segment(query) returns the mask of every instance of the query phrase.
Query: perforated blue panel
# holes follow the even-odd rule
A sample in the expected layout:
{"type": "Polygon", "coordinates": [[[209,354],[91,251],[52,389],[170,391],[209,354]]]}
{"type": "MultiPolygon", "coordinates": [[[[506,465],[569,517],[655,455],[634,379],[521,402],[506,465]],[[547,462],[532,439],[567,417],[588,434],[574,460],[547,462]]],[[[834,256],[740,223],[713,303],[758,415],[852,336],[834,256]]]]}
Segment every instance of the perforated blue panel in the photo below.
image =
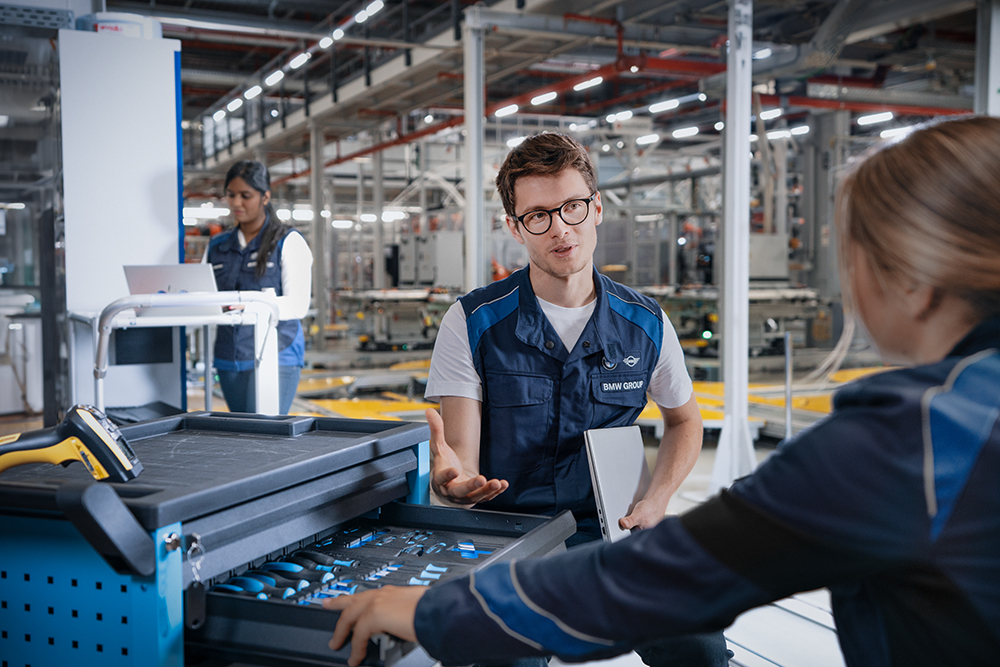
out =
{"type": "Polygon", "coordinates": [[[144,578],[117,574],[79,534],[71,524],[63,520],[0,516],[0,659],[0,667],[126,667],[183,667],[183,625],[180,551],[166,552],[163,535],[182,532],[179,523],[164,528],[155,535],[157,546],[157,574],[144,578]]]}

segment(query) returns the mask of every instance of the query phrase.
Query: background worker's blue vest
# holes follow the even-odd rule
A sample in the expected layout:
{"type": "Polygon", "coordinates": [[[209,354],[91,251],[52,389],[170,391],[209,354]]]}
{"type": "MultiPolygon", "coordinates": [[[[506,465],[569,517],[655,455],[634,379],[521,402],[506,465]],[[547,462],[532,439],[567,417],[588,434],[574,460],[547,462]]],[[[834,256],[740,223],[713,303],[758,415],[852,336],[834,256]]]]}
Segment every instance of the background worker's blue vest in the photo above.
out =
{"type": "Polygon", "coordinates": [[[551,514],[568,508],[578,520],[597,514],[583,436],[586,429],[631,425],[644,408],[649,380],[658,361],[663,335],[662,311],[655,301],[594,272],[597,302],[592,316],[572,351],[568,351],[539,307],[525,267],[504,280],[476,290],[460,299],[465,311],[474,365],[483,383],[480,472],[488,478],[506,479],[511,486],[493,501],[476,506],[485,509],[551,514]]]}
{"type": "MultiPolygon", "coordinates": [[[[244,249],[240,248],[236,227],[211,239],[208,252],[208,261],[213,267],[218,291],[236,290],[257,291],[267,288],[273,288],[277,296],[282,296],[280,257],[284,241],[290,233],[299,233],[292,229],[279,240],[267,261],[267,268],[263,277],[258,278],[256,274],[257,254],[264,231],[270,223],[269,218],[262,229],[244,249]]],[[[214,351],[214,366],[220,370],[235,371],[253,370],[254,365],[253,326],[218,326],[214,351]]],[[[279,321],[278,330],[279,366],[304,365],[304,337],[299,320],[279,321]]]]}

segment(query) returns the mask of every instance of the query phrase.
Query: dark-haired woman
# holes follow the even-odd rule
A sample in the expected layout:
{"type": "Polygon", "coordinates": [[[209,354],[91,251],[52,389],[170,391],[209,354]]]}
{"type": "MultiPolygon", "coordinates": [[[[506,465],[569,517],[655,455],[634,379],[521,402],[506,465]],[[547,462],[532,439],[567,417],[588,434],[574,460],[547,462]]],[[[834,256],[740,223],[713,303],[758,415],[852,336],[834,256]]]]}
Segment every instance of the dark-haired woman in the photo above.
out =
{"type": "MultiPolygon", "coordinates": [[[[305,240],[298,231],[278,220],[271,205],[270,178],[267,168],[258,161],[241,161],[231,167],[225,178],[225,197],[237,226],[212,238],[205,259],[213,265],[218,290],[271,291],[276,295],[279,312],[279,412],[286,415],[293,400],[304,361],[304,337],[300,321],[306,314],[310,303],[312,254],[305,240]]],[[[215,363],[224,397],[232,412],[255,412],[253,327],[249,326],[219,326],[215,346],[215,363]]]]}

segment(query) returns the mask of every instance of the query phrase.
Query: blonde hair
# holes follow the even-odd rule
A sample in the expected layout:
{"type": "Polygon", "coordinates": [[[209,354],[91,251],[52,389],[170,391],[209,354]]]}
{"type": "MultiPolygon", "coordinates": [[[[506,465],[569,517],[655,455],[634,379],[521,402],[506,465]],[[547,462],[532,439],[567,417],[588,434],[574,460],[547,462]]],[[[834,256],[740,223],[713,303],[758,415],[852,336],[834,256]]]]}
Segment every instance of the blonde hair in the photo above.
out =
{"type": "Polygon", "coordinates": [[[841,180],[837,194],[836,223],[840,238],[841,284],[846,310],[851,303],[846,271],[850,271],[846,243],[854,243],[863,251],[878,279],[922,283],[970,302],[981,319],[1000,314],[1000,118],[981,116],[928,123],[897,142],[882,145],[864,156],[841,180]]]}

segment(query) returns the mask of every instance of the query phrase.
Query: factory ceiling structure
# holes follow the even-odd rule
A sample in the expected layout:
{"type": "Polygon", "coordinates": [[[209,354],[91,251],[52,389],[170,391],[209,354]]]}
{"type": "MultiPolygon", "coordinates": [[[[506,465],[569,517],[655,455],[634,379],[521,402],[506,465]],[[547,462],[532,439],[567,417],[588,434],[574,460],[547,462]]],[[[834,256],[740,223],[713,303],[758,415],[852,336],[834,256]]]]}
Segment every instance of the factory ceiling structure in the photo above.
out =
{"type": "MultiPolygon", "coordinates": [[[[147,15],[162,22],[164,36],[180,39],[186,153],[185,188],[189,196],[219,192],[222,173],[235,160],[262,156],[269,164],[289,163],[276,181],[308,183],[310,142],[313,131],[322,135],[326,168],[421,138],[460,132],[463,119],[463,27],[469,3],[458,0],[360,0],[335,4],[310,0],[149,0],[108,0],[107,10],[147,15]]],[[[641,117],[654,134],[653,149],[683,149],[718,137],[725,93],[725,57],[728,3],[714,0],[558,0],[502,0],[475,5],[490,24],[484,39],[485,111],[490,119],[516,114],[577,119],[609,135],[629,129],[628,119],[641,117]]],[[[971,112],[975,87],[977,11],[975,2],[820,0],[760,0],[754,4],[754,84],[763,108],[783,108],[783,118],[764,127],[790,127],[813,110],[890,111],[900,118],[971,112]]]]}

